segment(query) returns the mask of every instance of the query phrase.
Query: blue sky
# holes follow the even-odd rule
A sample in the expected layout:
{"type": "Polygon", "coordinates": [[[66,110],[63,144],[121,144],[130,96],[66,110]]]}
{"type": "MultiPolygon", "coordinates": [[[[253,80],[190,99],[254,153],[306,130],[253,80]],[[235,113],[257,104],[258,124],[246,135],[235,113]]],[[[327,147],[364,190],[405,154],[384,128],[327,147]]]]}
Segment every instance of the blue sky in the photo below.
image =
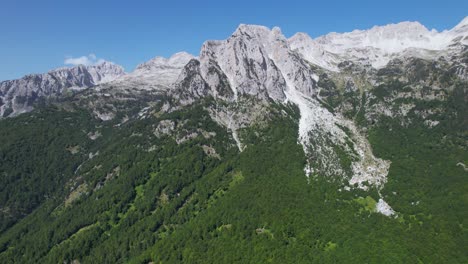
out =
{"type": "Polygon", "coordinates": [[[366,29],[373,26],[404,21],[419,21],[427,27],[439,30],[451,28],[468,15],[468,1],[416,1],[402,0],[384,1],[337,1],[333,0],[317,1],[264,1],[242,0],[233,1],[173,0],[165,1],[155,0],[151,1],[87,0],[70,1],[28,0],[0,0],[0,80],[17,78],[29,73],[45,72],[53,68],[64,66],[64,60],[95,54],[95,60],[104,59],[123,65],[127,71],[131,71],[137,64],[158,56],[169,56],[176,52],[184,50],[197,55],[203,42],[208,39],[226,39],[240,23],[259,24],[271,27],[279,26],[287,37],[300,31],[316,37],[332,31],[343,32],[359,29],[366,29]]]}

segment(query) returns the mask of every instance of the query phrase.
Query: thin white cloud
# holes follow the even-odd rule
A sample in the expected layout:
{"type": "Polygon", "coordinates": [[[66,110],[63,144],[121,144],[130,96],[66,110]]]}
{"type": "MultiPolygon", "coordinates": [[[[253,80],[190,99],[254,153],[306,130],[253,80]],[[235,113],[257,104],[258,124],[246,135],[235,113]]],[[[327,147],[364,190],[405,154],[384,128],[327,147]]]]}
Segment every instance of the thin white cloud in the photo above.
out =
{"type": "Polygon", "coordinates": [[[79,65],[83,65],[87,66],[92,65],[99,64],[105,61],[104,59],[97,58],[95,54],[90,54],[86,56],[76,57],[68,57],[64,60],[64,64],[69,65],[75,65],[73,66],[79,65]]]}

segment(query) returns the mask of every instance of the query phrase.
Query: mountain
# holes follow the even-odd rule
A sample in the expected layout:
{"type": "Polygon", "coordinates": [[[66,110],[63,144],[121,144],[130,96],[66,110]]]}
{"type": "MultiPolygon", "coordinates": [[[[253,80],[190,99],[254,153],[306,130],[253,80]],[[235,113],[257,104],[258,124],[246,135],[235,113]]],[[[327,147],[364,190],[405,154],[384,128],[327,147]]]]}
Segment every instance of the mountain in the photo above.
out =
{"type": "Polygon", "coordinates": [[[348,60],[377,68],[384,67],[390,60],[401,57],[415,57],[429,59],[434,59],[441,56],[446,56],[457,52],[459,48],[468,44],[467,32],[468,32],[467,20],[466,18],[452,29],[447,31],[439,32],[435,30],[429,30],[418,22],[405,22],[383,26],[376,26],[368,30],[356,30],[352,32],[340,34],[338,33],[333,33],[313,39],[304,33],[298,33],[289,39],[290,46],[296,50],[307,60],[322,67],[335,71],[339,70],[338,65],[341,61],[348,60]]]}
{"type": "Polygon", "coordinates": [[[146,89],[150,90],[157,89],[169,89],[174,84],[183,68],[194,56],[191,55],[185,52],[179,52],[167,59],[162,57],[156,57],[137,66],[134,71],[122,78],[116,81],[115,85],[129,87],[134,87],[138,89],[146,89]]]}
{"type": "Polygon", "coordinates": [[[73,94],[65,94],[61,88],[44,84],[56,100],[28,104],[27,112],[19,115],[19,111],[0,121],[0,188],[0,259],[13,263],[267,263],[464,263],[468,261],[464,245],[468,244],[467,216],[468,112],[468,31],[466,18],[453,29],[441,32],[430,31],[417,22],[405,22],[342,34],[333,33],[314,39],[301,32],[287,39],[278,28],[241,24],[228,39],[205,41],[198,57],[182,52],[167,58],[157,57],[139,65],[133,72],[91,82],[66,82],[73,94]]]}
{"type": "Polygon", "coordinates": [[[33,110],[33,104],[39,99],[58,97],[67,93],[67,91],[79,90],[107,82],[111,81],[125,74],[124,69],[120,66],[110,62],[103,62],[97,65],[87,66],[81,65],[70,68],[61,68],[42,74],[33,74],[25,76],[20,79],[0,82],[0,116],[4,117],[13,116],[33,110]]]}
{"type": "MultiPolygon", "coordinates": [[[[289,48],[288,41],[281,33],[279,28],[270,29],[260,26],[241,25],[227,41],[209,41],[204,44],[200,55],[199,70],[194,71],[198,74],[190,74],[190,77],[182,76],[183,82],[187,82],[186,78],[195,78],[208,81],[189,82],[199,86],[188,90],[197,90],[208,89],[207,94],[216,97],[225,95],[223,99],[230,101],[239,101],[241,96],[253,96],[264,100],[269,99],[279,102],[291,102],[299,107],[301,117],[299,123],[299,139],[307,153],[312,141],[322,147],[314,151],[314,163],[323,169],[322,173],[329,174],[344,174],[343,168],[337,165],[339,161],[333,150],[334,146],[328,145],[325,141],[329,141],[344,148],[346,152],[361,153],[353,165],[353,178],[350,184],[366,182],[379,184],[385,181],[388,165],[384,162],[373,157],[367,142],[357,131],[356,127],[341,116],[330,111],[322,105],[317,97],[319,77],[308,64],[289,48]],[[353,148],[348,149],[346,139],[356,143],[353,148]],[[345,131],[352,131],[354,139],[347,136],[345,131]],[[220,83],[229,84],[229,88],[220,85],[220,83]]],[[[231,130],[237,130],[234,119],[230,116],[231,130]]],[[[187,85],[178,85],[185,88],[187,85]]],[[[222,123],[228,123],[227,119],[222,123]]]]}

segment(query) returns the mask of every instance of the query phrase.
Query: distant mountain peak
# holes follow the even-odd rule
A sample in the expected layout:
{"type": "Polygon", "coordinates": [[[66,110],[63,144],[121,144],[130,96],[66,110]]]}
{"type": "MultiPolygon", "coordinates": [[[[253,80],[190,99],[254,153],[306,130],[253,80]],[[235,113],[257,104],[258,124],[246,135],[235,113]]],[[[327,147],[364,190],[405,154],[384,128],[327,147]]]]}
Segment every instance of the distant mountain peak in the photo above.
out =
{"type": "Polygon", "coordinates": [[[122,66],[110,62],[104,61],[101,63],[89,66],[79,65],[72,67],[64,67],[52,70],[46,73],[38,74],[30,74],[19,79],[0,82],[0,117],[12,116],[32,110],[32,105],[38,98],[45,97],[56,97],[61,95],[66,89],[82,89],[91,87],[95,85],[112,81],[126,74],[122,66]]]}
{"type": "MultiPolygon", "coordinates": [[[[293,49],[296,49],[304,58],[313,63],[330,70],[337,71],[337,63],[346,60],[354,61],[359,63],[366,62],[376,69],[384,66],[392,59],[404,55],[411,49],[419,52],[410,52],[411,56],[431,56],[426,50],[430,51],[440,51],[449,50],[450,46],[460,41],[464,41],[468,35],[468,19],[466,18],[451,30],[447,30],[440,32],[433,30],[428,30],[425,26],[418,22],[411,22],[407,21],[394,24],[390,24],[382,26],[375,26],[370,29],[364,30],[355,30],[351,32],[343,33],[339,33],[333,32],[315,39],[310,38],[306,33],[298,33],[289,39],[289,43],[293,49]]],[[[440,56],[440,53],[434,52],[432,56],[440,56]]]]}
{"type": "Polygon", "coordinates": [[[136,68],[136,70],[149,70],[153,68],[157,68],[178,67],[183,67],[190,59],[194,58],[194,56],[186,52],[180,52],[173,54],[171,57],[167,58],[159,56],[155,57],[152,59],[143,63],[139,64],[136,68]]]}
{"type": "Polygon", "coordinates": [[[164,90],[172,88],[179,75],[186,64],[191,60],[195,58],[194,56],[186,52],[182,51],[174,54],[168,58],[158,56],[138,65],[134,71],[114,81],[123,87],[131,87],[146,90],[156,89],[157,90],[164,90]]]}

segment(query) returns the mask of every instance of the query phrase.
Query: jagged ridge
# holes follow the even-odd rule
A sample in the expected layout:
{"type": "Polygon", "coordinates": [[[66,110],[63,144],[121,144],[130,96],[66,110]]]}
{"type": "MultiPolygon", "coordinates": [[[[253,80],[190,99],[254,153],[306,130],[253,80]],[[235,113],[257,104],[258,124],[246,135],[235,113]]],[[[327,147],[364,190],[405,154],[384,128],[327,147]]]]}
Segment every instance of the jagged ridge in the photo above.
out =
{"type": "Polygon", "coordinates": [[[124,69],[120,66],[110,62],[103,62],[99,64],[88,66],[81,65],[69,68],[61,68],[42,74],[34,74],[28,75],[20,79],[0,82],[0,117],[15,116],[22,113],[33,110],[33,103],[40,98],[44,98],[61,96],[67,90],[78,90],[86,88],[111,81],[125,74],[124,69]]]}

